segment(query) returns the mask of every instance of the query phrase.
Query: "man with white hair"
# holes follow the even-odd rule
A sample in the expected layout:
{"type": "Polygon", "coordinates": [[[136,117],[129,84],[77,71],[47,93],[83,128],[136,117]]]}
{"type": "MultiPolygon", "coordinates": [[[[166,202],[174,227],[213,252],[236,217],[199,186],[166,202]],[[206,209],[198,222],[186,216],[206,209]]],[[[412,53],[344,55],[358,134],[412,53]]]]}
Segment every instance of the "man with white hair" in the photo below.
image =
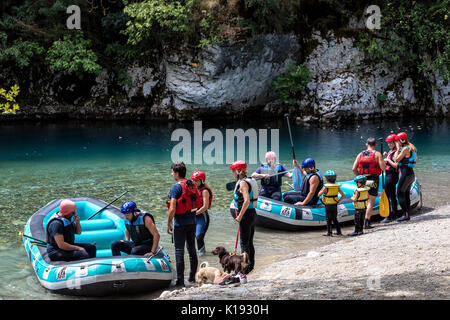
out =
{"type": "Polygon", "coordinates": [[[270,151],[265,154],[266,164],[261,165],[251,176],[255,179],[262,178],[261,183],[261,189],[259,195],[264,197],[271,198],[275,200],[281,201],[281,194],[282,176],[292,177],[292,173],[288,172],[284,174],[277,175],[275,174],[287,171],[287,169],[281,164],[277,163],[277,157],[276,152],[270,151]]]}

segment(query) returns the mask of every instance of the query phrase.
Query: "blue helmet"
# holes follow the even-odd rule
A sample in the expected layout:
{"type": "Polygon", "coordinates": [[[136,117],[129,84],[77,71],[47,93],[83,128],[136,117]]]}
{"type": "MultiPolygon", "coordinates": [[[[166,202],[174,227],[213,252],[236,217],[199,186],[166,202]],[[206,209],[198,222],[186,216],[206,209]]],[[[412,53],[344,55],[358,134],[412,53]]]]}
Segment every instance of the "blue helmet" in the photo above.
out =
{"type": "Polygon", "coordinates": [[[302,168],[308,168],[315,167],[315,162],[313,158],[307,158],[304,160],[303,161],[301,165],[302,168]]]}
{"type": "Polygon", "coordinates": [[[355,177],[354,180],[356,182],[365,182],[367,181],[367,177],[364,175],[359,175],[355,177]]]}
{"type": "Polygon", "coordinates": [[[122,204],[121,209],[121,213],[125,214],[129,213],[133,213],[133,212],[137,211],[137,206],[135,202],[131,201],[126,201],[126,202],[122,204]]]}
{"type": "Polygon", "coordinates": [[[328,177],[337,176],[336,172],[333,170],[327,170],[324,175],[326,177],[328,177]]]}

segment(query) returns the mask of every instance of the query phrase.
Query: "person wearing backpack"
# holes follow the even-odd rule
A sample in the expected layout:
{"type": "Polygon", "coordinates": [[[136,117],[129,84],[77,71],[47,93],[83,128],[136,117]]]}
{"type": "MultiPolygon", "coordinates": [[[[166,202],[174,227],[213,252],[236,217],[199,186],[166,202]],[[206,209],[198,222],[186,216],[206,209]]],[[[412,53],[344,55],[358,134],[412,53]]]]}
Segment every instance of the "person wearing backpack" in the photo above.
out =
{"type": "Polygon", "coordinates": [[[367,177],[366,185],[370,187],[369,194],[364,222],[364,228],[367,229],[373,228],[370,224],[370,220],[372,213],[375,200],[378,195],[379,177],[386,168],[386,165],[380,152],[376,151],[377,143],[375,137],[369,137],[366,142],[366,150],[364,150],[358,154],[354,162],[352,170],[356,176],[363,175],[367,177]]]}
{"type": "Polygon", "coordinates": [[[189,282],[194,284],[196,269],[197,271],[198,261],[195,244],[196,238],[196,210],[198,207],[198,191],[194,183],[190,180],[186,180],[186,165],[182,162],[176,162],[171,165],[171,173],[176,182],[171,188],[169,193],[167,206],[169,210],[168,215],[167,232],[173,236],[174,241],[177,276],[176,286],[185,286],[184,281],[184,248],[186,244],[190,261],[190,267],[189,282]]]}

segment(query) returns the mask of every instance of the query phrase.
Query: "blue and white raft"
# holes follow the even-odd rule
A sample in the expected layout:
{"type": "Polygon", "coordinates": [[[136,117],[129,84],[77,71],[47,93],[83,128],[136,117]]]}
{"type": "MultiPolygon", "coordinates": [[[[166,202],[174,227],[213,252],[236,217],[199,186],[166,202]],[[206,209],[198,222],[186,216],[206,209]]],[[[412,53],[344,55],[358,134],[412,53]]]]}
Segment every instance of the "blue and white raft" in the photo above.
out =
{"type": "MultiPolygon", "coordinates": [[[[42,286],[55,293],[70,295],[91,296],[105,296],[149,291],[169,286],[173,278],[173,269],[168,255],[159,247],[156,254],[150,259],[144,256],[126,255],[113,257],[110,248],[111,242],[125,239],[125,227],[123,216],[118,208],[110,206],[90,220],[86,219],[91,215],[105,206],[105,202],[87,197],[71,198],[77,205],[77,214],[81,220],[82,233],[75,236],[75,243],[96,243],[97,249],[97,254],[96,258],[68,262],[60,261],[51,261],[47,256],[46,248],[32,244],[33,240],[24,237],[25,248],[36,275],[42,286]]],[[[59,210],[59,205],[63,198],[51,202],[32,215],[26,224],[23,234],[39,239],[46,240],[46,225],[52,215],[59,210]]]]}
{"type": "MultiPolygon", "coordinates": [[[[326,226],[325,207],[319,199],[319,204],[315,206],[296,206],[283,202],[260,196],[258,200],[256,211],[257,215],[256,225],[264,227],[281,230],[300,230],[312,227],[326,226]]],[[[338,204],[338,222],[354,221],[355,210],[351,198],[356,187],[356,183],[352,181],[336,182],[341,185],[341,189],[345,194],[346,198],[338,204]]],[[[411,209],[420,209],[422,206],[422,198],[421,187],[417,179],[412,184],[410,193],[411,209]]],[[[380,175],[378,198],[376,198],[372,216],[379,215],[379,202],[382,190],[381,177],[380,175]]],[[[231,217],[235,218],[236,213],[232,202],[230,206],[231,217]]]]}

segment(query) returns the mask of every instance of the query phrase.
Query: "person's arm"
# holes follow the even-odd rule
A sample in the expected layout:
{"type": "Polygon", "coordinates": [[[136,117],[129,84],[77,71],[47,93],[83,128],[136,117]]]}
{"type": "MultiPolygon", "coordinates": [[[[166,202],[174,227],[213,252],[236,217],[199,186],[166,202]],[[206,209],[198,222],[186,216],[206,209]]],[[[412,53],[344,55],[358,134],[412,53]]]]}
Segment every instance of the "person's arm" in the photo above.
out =
{"type": "Polygon", "coordinates": [[[355,190],[352,197],[351,198],[351,199],[354,203],[358,198],[359,196],[359,192],[356,190],[355,190]]]}
{"type": "Polygon", "coordinates": [[[355,175],[359,175],[358,167],[359,163],[360,154],[358,154],[355,160],[353,165],[352,170],[355,175]]]}
{"type": "Polygon", "coordinates": [[[170,204],[169,208],[168,217],[167,230],[168,234],[172,234],[172,221],[174,217],[176,211],[177,199],[175,198],[171,198],[170,200],[170,204]]]}
{"type": "Polygon", "coordinates": [[[85,251],[85,249],[81,247],[73,245],[70,244],[64,241],[64,236],[61,234],[55,234],[54,237],[56,243],[59,249],[61,249],[67,251],[73,251],[77,250],[80,251],[85,251]]]}
{"type": "Polygon", "coordinates": [[[310,180],[310,190],[306,198],[302,201],[295,204],[296,205],[302,206],[307,204],[310,202],[314,195],[319,185],[320,180],[317,176],[313,176],[310,180]]]}
{"type": "Polygon", "coordinates": [[[75,234],[81,234],[82,230],[81,229],[80,218],[79,216],[75,214],[74,216],[75,228],[75,234]]]}
{"type": "Polygon", "coordinates": [[[203,206],[200,208],[196,210],[196,215],[202,214],[203,213],[208,209],[209,205],[209,200],[210,196],[209,191],[205,189],[202,193],[203,202],[203,206]]]}
{"type": "Polygon", "coordinates": [[[388,163],[391,167],[397,168],[398,167],[398,163],[397,162],[390,160],[392,159],[386,158],[383,160],[388,163]]]}
{"type": "Polygon", "coordinates": [[[155,254],[159,244],[160,236],[158,231],[153,221],[149,216],[145,216],[144,221],[144,223],[146,227],[150,232],[153,236],[153,243],[152,247],[151,252],[145,254],[145,256],[150,256],[155,254]]]}
{"type": "Polygon", "coordinates": [[[326,187],[323,187],[318,194],[318,197],[323,196],[321,195],[326,194],[326,187]]]}
{"type": "Polygon", "coordinates": [[[131,238],[129,233],[127,229],[125,227],[125,239],[126,241],[130,241],[130,237],[131,238]]]}
{"type": "Polygon", "coordinates": [[[240,224],[240,222],[250,203],[249,191],[247,183],[245,181],[241,181],[240,184],[240,192],[242,193],[244,201],[241,209],[238,216],[237,215],[236,219],[240,224]]]}
{"type": "Polygon", "coordinates": [[[397,162],[397,163],[403,160],[403,159],[407,154],[409,152],[409,148],[404,148],[401,152],[397,153],[398,151],[395,153],[394,158],[395,162],[397,162]]]}
{"type": "Polygon", "coordinates": [[[386,164],[380,152],[377,151],[376,154],[377,159],[379,166],[382,171],[385,171],[386,169],[386,164]]]}
{"type": "Polygon", "coordinates": [[[254,173],[252,173],[251,177],[255,179],[260,178],[265,178],[269,176],[269,174],[262,174],[261,171],[261,167],[259,167],[259,169],[258,167],[254,173]]]}
{"type": "Polygon", "coordinates": [[[342,197],[338,199],[338,203],[339,202],[345,198],[345,193],[340,189],[339,188],[339,193],[341,196],[342,197]]]}

